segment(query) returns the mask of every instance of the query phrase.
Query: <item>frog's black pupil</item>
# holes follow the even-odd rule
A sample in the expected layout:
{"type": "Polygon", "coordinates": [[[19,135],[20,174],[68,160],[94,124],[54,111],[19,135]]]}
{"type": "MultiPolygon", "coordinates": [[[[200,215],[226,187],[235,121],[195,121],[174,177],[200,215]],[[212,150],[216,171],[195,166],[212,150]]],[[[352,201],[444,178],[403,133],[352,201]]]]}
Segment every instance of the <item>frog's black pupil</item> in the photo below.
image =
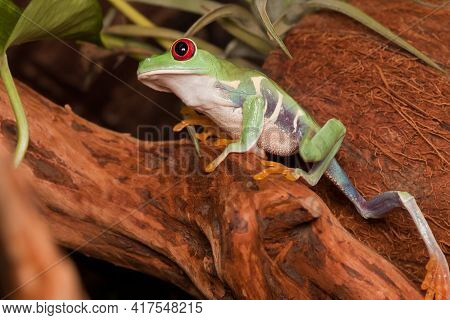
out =
{"type": "Polygon", "coordinates": [[[187,53],[188,49],[188,44],[182,40],[175,45],[175,51],[179,56],[183,56],[187,53]]]}

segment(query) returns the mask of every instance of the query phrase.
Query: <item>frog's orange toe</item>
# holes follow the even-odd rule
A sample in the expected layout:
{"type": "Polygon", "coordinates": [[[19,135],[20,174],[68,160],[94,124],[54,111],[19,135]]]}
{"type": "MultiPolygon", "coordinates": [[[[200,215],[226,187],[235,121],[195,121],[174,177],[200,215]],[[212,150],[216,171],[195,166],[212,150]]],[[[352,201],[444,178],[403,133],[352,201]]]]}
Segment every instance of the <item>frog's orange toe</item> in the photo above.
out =
{"type": "Polygon", "coordinates": [[[450,300],[450,280],[448,267],[446,263],[438,263],[438,260],[434,257],[432,257],[427,264],[426,268],[427,272],[421,286],[422,290],[426,290],[425,299],[429,300],[433,299],[440,300],[450,300]]]}
{"type": "Polygon", "coordinates": [[[213,125],[213,122],[207,117],[198,113],[194,110],[188,107],[182,107],[181,109],[181,113],[184,117],[184,119],[180,122],[176,124],[172,129],[176,132],[182,131],[181,130],[190,125],[197,125],[205,127],[213,125]]]}
{"type": "Polygon", "coordinates": [[[269,169],[265,169],[258,173],[253,176],[253,179],[256,180],[262,180],[264,179],[271,174],[275,172],[271,172],[271,168],[267,168],[269,169]]]}
{"type": "Polygon", "coordinates": [[[204,170],[205,170],[205,172],[209,173],[213,171],[214,171],[216,166],[215,167],[214,163],[211,163],[207,165],[204,170]]]}
{"type": "Polygon", "coordinates": [[[291,181],[295,181],[299,178],[295,175],[295,169],[287,167],[282,164],[276,162],[264,160],[261,160],[261,164],[267,167],[268,167],[253,176],[253,179],[258,180],[262,180],[266,178],[268,176],[272,174],[280,174],[284,175],[285,178],[291,181]]]}
{"type": "Polygon", "coordinates": [[[227,146],[232,143],[236,141],[237,140],[233,140],[224,138],[219,138],[215,140],[213,144],[215,146],[227,146]]]}
{"type": "Polygon", "coordinates": [[[189,125],[189,123],[183,120],[182,121],[178,123],[173,127],[173,131],[178,132],[185,128],[185,127],[189,125]]]}

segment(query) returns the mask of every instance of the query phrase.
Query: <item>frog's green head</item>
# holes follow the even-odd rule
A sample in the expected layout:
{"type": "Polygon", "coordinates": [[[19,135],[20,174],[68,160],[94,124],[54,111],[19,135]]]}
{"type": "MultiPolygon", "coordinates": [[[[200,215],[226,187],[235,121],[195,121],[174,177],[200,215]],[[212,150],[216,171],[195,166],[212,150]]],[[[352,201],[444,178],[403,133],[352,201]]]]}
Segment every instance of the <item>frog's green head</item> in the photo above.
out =
{"type": "Polygon", "coordinates": [[[163,54],[150,57],[140,62],[137,73],[140,81],[153,88],[160,91],[171,91],[170,88],[166,88],[164,84],[168,78],[179,75],[207,75],[215,78],[216,68],[218,59],[213,55],[206,51],[202,50],[198,50],[195,44],[191,39],[183,38],[174,42],[170,51],[163,54]]]}

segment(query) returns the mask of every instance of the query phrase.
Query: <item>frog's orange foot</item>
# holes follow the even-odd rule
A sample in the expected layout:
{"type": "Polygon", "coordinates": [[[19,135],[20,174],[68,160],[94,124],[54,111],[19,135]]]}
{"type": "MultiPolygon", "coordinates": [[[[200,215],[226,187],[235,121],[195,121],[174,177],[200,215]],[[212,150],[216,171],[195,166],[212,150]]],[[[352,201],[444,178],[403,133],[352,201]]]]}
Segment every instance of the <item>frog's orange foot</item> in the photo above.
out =
{"type": "Polygon", "coordinates": [[[198,113],[194,110],[190,108],[186,107],[182,107],[180,112],[184,117],[184,119],[180,122],[176,124],[172,129],[176,132],[182,131],[181,130],[190,125],[199,125],[204,127],[213,126],[214,126],[214,124],[209,118],[198,113]]]}
{"type": "Polygon", "coordinates": [[[227,137],[225,134],[221,133],[219,128],[216,126],[207,126],[209,127],[204,127],[203,131],[201,133],[197,133],[196,136],[199,140],[203,142],[207,142],[208,139],[212,137],[222,139],[226,139],[227,137]]]}
{"type": "Polygon", "coordinates": [[[194,110],[188,107],[182,107],[180,112],[185,117],[182,121],[176,124],[173,128],[174,132],[178,132],[182,130],[186,127],[192,125],[197,125],[203,127],[203,131],[195,135],[197,139],[205,143],[209,138],[213,137],[218,138],[211,143],[215,146],[226,146],[236,141],[228,138],[226,134],[220,132],[220,129],[209,118],[198,113],[194,110]]]}
{"type": "Polygon", "coordinates": [[[217,136],[216,129],[212,127],[205,127],[201,133],[198,133],[195,135],[197,139],[203,142],[206,142],[210,137],[214,137],[217,136]]]}
{"type": "Polygon", "coordinates": [[[261,163],[264,166],[269,167],[254,175],[253,178],[256,180],[262,180],[266,178],[268,176],[272,174],[280,174],[284,175],[285,178],[291,181],[296,181],[299,177],[296,173],[296,169],[287,167],[279,163],[271,161],[262,160],[261,163]]]}
{"type": "Polygon", "coordinates": [[[172,129],[176,132],[182,131],[181,130],[190,125],[198,125],[206,127],[211,125],[211,121],[207,117],[203,116],[198,116],[194,117],[186,118],[185,119],[175,125],[172,129]]]}
{"type": "Polygon", "coordinates": [[[232,140],[228,138],[225,134],[221,133],[218,127],[205,127],[203,131],[203,132],[196,134],[196,137],[201,141],[205,143],[206,143],[209,138],[214,137],[212,138],[217,138],[212,141],[212,145],[217,146],[226,146],[236,141],[237,140],[232,140]]]}
{"type": "Polygon", "coordinates": [[[223,137],[221,138],[217,138],[219,139],[214,140],[213,145],[216,146],[227,146],[232,143],[238,141],[236,140],[228,139],[223,137]]]}
{"type": "Polygon", "coordinates": [[[421,288],[426,291],[425,299],[429,300],[433,299],[440,300],[450,300],[450,279],[448,266],[446,261],[440,261],[434,257],[432,257],[427,264],[426,268],[427,272],[425,277],[422,283],[421,288]]]}

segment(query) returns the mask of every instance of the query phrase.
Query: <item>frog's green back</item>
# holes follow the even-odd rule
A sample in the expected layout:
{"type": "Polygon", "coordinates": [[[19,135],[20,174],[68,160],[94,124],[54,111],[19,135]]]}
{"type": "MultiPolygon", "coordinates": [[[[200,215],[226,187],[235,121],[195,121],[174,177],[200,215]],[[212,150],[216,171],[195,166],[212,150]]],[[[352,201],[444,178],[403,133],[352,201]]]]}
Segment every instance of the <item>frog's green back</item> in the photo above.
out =
{"type": "Polygon", "coordinates": [[[306,128],[311,127],[318,130],[319,127],[313,119],[293,98],[274,82],[264,74],[258,71],[248,69],[239,67],[225,60],[216,58],[220,70],[217,74],[217,78],[220,83],[226,85],[230,91],[230,98],[235,105],[241,106],[245,100],[249,95],[262,95],[266,102],[266,107],[265,118],[288,131],[301,135],[306,128]]]}

